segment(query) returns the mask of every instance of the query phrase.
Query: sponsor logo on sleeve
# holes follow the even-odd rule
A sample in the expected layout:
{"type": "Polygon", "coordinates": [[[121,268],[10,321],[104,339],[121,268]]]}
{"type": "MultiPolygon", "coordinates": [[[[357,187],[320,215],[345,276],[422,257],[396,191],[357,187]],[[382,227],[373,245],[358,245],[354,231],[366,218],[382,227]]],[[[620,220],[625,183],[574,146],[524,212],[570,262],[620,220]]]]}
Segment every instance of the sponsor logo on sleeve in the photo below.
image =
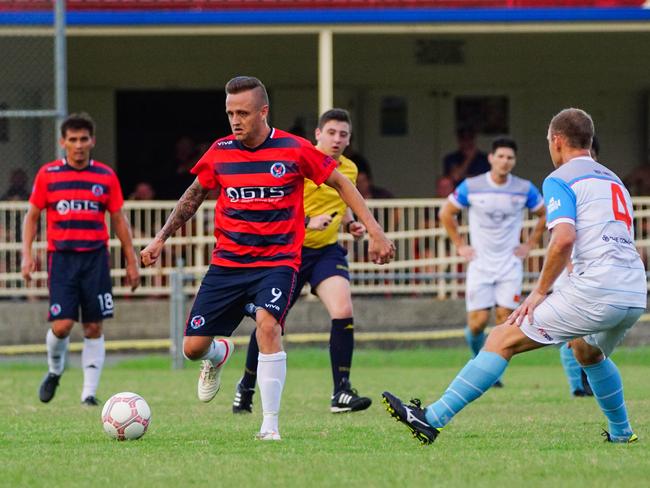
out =
{"type": "Polygon", "coordinates": [[[549,215],[551,213],[552,213],[557,210],[561,207],[561,201],[560,199],[556,199],[552,196],[547,206],[549,215]]]}

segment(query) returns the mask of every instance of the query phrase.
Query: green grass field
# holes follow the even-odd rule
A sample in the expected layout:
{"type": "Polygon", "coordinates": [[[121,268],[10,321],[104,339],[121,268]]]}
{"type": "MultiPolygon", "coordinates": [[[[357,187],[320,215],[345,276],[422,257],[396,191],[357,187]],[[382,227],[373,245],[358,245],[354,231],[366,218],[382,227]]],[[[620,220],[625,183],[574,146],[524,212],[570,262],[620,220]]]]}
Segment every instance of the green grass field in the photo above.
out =
{"type": "Polygon", "coordinates": [[[650,348],[622,349],[613,355],[623,374],[628,408],[640,442],[632,445],[603,444],[599,429],[606,424],[594,400],[570,398],[556,349],[541,350],[515,359],[504,377],[506,389],[492,390],[461,413],[431,446],[424,447],[412,439],[406,428],[389,418],[378,398],[385,388],[403,397],[418,396],[426,403],[437,398],[467,358],[465,349],[357,350],[352,380],[361,393],[372,397],[374,403],[368,411],[344,415],[329,414],[330,376],[328,353],[323,349],[291,349],[281,419],[282,442],[260,442],[252,439],[260,424],[259,394],[255,394],[255,413],[251,416],[233,416],[230,409],[235,384],[241,372],[244,350],[240,347],[224,372],[222,390],[210,404],[200,404],[195,395],[198,366],[190,363],[183,371],[171,371],[167,357],[153,356],[125,360],[106,367],[98,394],[102,400],[119,391],[134,391],[142,395],[152,407],[153,417],[149,431],[140,441],[116,442],[103,433],[99,408],[82,408],[79,403],[82,376],[80,368],[68,369],[52,404],[40,404],[36,393],[45,368],[43,364],[0,362],[0,487],[66,487],[195,486],[199,487],[260,486],[545,486],[648,486],[650,475],[650,348]]]}

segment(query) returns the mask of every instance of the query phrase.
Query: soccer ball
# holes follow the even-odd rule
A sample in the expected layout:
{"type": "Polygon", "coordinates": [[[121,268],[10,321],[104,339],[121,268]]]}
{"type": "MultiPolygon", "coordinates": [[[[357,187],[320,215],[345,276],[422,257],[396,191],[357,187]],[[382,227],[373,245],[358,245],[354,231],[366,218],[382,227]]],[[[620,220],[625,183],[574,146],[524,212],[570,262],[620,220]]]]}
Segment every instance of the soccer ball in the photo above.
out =
{"type": "Polygon", "coordinates": [[[102,410],[101,417],[104,430],[109,436],[119,440],[134,440],[143,436],[149,426],[151,418],[151,411],[149,406],[145,400],[136,393],[128,392],[122,392],[114,395],[106,402],[102,410]]]}

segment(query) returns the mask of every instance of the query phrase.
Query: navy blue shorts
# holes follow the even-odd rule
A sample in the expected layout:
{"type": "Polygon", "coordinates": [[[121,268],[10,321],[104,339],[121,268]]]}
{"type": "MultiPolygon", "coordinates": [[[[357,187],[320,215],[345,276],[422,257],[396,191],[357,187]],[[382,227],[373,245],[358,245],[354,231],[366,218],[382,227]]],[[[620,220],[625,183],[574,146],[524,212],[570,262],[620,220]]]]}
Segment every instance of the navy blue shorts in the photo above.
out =
{"type": "Polygon", "coordinates": [[[299,297],[302,289],[307,282],[309,282],[313,295],[317,286],[326,279],[333,276],[341,276],[349,281],[349,267],[347,259],[347,250],[336,243],[317,249],[302,247],[302,263],[298,275],[296,290],[293,296],[291,306],[296,302],[299,297]]]}
{"type": "Polygon", "coordinates": [[[291,297],[295,288],[297,272],[289,266],[249,268],[234,268],[211,265],[203,279],[187,321],[185,331],[185,336],[231,336],[244,317],[244,306],[251,302],[272,314],[283,328],[291,297]]]}
{"type": "Polygon", "coordinates": [[[114,309],[108,250],[105,248],[94,251],[84,252],[54,251],[48,253],[48,281],[50,300],[48,319],[50,321],[65,319],[79,320],[79,308],[81,308],[81,319],[82,323],[95,322],[100,322],[105,319],[112,318],[114,309]]]}

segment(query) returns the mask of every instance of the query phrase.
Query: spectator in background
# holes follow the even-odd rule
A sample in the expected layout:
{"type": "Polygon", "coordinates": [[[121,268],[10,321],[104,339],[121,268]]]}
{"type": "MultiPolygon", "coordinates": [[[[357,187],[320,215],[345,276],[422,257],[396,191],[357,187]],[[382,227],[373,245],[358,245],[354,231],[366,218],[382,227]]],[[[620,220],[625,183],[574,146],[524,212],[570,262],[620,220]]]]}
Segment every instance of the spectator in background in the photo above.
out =
{"type": "Polygon", "coordinates": [[[476,133],[474,129],[470,127],[462,127],[457,130],[458,149],[446,155],[443,161],[443,177],[451,178],[454,187],[467,177],[471,177],[488,172],[491,168],[486,153],[482,152],[477,146],[476,141],[476,133]]]}
{"type": "Polygon", "coordinates": [[[150,183],[146,182],[137,183],[133,192],[129,196],[128,200],[140,200],[138,201],[154,200],[156,195],[153,187],[150,183]]]}
{"type": "Polygon", "coordinates": [[[636,167],[622,179],[632,196],[650,196],[650,163],[646,162],[636,167]]]}
{"type": "Polygon", "coordinates": [[[200,155],[197,150],[196,142],[190,136],[181,136],[177,141],[174,148],[174,158],[176,163],[176,167],[172,175],[171,181],[168,182],[168,198],[175,199],[179,199],[187,188],[195,181],[195,175],[191,174],[190,172],[200,155]]]}
{"type": "Polygon", "coordinates": [[[459,166],[452,166],[448,175],[444,175],[437,181],[436,188],[436,196],[441,198],[445,198],[449,196],[454,191],[456,187],[463,178],[461,177],[462,173],[462,168],[459,166]]]}
{"type": "Polygon", "coordinates": [[[357,187],[364,199],[379,199],[394,198],[394,195],[387,189],[374,185],[372,174],[369,164],[363,158],[359,158],[354,160],[358,168],[357,187]]]}
{"type": "Polygon", "coordinates": [[[27,187],[28,177],[24,170],[17,168],[10,173],[9,182],[9,186],[6,192],[2,196],[0,200],[15,201],[27,201],[31,193],[27,187]]]}

